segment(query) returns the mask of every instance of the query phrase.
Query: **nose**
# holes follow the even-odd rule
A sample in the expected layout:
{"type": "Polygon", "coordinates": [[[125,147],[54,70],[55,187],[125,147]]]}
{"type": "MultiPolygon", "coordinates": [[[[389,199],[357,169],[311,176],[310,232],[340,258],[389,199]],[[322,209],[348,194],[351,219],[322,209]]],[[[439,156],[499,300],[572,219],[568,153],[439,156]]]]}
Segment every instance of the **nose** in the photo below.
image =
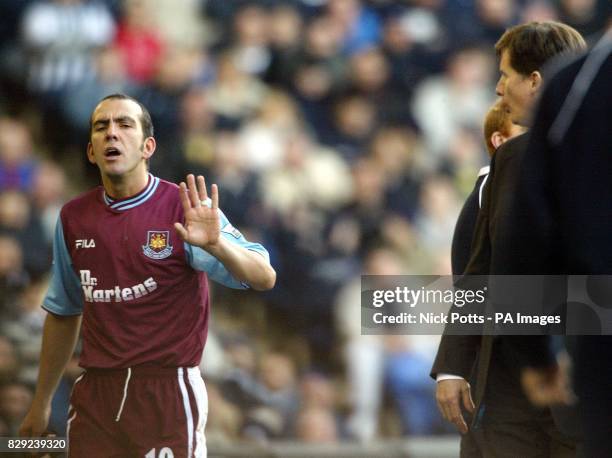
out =
{"type": "Polygon", "coordinates": [[[501,97],[502,96],[504,95],[503,87],[502,78],[500,78],[497,83],[495,90],[496,90],[496,95],[501,97]]]}
{"type": "Polygon", "coordinates": [[[108,126],[106,130],[106,137],[109,138],[113,138],[113,139],[117,138],[117,130],[116,126],[114,122],[109,122],[108,126]]]}

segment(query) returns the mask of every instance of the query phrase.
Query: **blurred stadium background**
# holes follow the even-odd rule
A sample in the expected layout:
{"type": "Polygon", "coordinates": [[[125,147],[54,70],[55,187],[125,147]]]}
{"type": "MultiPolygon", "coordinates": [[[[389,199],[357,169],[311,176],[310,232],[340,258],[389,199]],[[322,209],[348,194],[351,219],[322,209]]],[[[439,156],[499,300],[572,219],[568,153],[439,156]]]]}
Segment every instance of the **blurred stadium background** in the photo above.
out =
{"type": "MultiPolygon", "coordinates": [[[[360,336],[360,274],[450,274],[449,247],[456,216],[479,168],[488,162],[481,131],[483,116],[493,101],[497,67],[492,45],[508,26],[531,20],[558,19],[575,27],[593,42],[611,20],[608,0],[292,0],[231,1],[227,0],[0,0],[0,435],[14,435],[28,407],[36,377],[43,313],[39,306],[48,282],[53,229],[61,205],[79,192],[98,183],[97,170],[85,162],[89,115],[98,99],[111,92],[126,92],[142,101],[152,113],[159,147],[150,165],[155,175],[177,183],[190,171],[219,184],[221,209],[249,238],[266,244],[278,273],[277,288],[266,294],[236,293],[215,285],[213,289],[213,320],[202,366],[211,405],[207,433],[211,456],[403,456],[426,457],[458,456],[458,436],[439,418],[433,397],[434,383],[427,377],[439,336],[360,336]]],[[[79,371],[75,357],[54,400],[53,428],[64,434],[69,390],[79,371]]]]}

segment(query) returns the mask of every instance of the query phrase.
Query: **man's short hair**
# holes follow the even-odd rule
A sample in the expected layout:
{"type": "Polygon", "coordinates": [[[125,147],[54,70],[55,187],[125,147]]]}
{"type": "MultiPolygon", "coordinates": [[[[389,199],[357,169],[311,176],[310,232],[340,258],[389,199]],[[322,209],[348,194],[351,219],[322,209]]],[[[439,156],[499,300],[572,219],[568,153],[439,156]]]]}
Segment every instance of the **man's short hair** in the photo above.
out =
{"type": "MultiPolygon", "coordinates": [[[[142,104],[136,99],[128,95],[120,93],[115,93],[106,96],[99,101],[98,105],[104,101],[112,99],[126,100],[130,100],[134,102],[140,106],[142,113],[140,117],[140,120],[143,132],[143,140],[149,137],[154,137],[154,129],[151,116],[149,112],[143,104],[142,104]]],[[[93,124],[93,111],[89,123],[90,137],[92,132],[93,124]]]]}
{"type": "Polygon", "coordinates": [[[511,68],[524,75],[528,75],[535,71],[540,71],[545,63],[555,56],[562,53],[578,53],[586,50],[587,46],[585,41],[578,31],[568,25],[554,21],[532,22],[508,28],[495,45],[496,52],[499,58],[503,51],[507,49],[511,68]]]}
{"type": "Polygon", "coordinates": [[[485,117],[483,129],[485,142],[489,155],[492,155],[496,149],[491,140],[493,133],[497,131],[506,137],[510,137],[510,128],[512,124],[509,111],[501,101],[498,101],[490,108],[485,117]]]}

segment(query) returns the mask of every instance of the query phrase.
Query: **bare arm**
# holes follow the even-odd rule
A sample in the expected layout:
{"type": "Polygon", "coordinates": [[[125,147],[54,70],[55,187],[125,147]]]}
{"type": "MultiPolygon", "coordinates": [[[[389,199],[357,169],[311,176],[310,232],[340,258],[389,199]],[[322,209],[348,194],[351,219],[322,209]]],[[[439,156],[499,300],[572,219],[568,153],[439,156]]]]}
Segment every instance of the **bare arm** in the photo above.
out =
{"type": "Polygon", "coordinates": [[[219,260],[236,279],[246,283],[256,290],[265,290],[270,289],[274,286],[276,279],[276,273],[266,259],[259,254],[232,243],[220,236],[220,220],[218,208],[218,187],[213,184],[211,190],[211,199],[212,203],[210,208],[201,203],[207,200],[207,195],[204,178],[198,175],[197,186],[194,176],[190,174],[187,178],[187,185],[182,182],[180,196],[185,215],[185,224],[175,223],[175,228],[183,240],[191,245],[200,247],[219,260]]]}
{"type": "Polygon", "coordinates": [[[262,291],[270,289],[274,286],[276,279],[276,272],[263,256],[259,254],[232,243],[220,236],[216,245],[209,246],[206,248],[209,253],[219,259],[231,274],[237,279],[248,284],[254,289],[262,291]]]}
{"type": "Polygon", "coordinates": [[[20,435],[30,437],[42,435],[46,430],[49,418],[51,401],[60,379],[74,351],[81,324],[81,315],[64,317],[51,314],[48,314],[44,324],[42,345],[40,357],[40,365],[35,395],[31,407],[20,428],[20,435]]]}

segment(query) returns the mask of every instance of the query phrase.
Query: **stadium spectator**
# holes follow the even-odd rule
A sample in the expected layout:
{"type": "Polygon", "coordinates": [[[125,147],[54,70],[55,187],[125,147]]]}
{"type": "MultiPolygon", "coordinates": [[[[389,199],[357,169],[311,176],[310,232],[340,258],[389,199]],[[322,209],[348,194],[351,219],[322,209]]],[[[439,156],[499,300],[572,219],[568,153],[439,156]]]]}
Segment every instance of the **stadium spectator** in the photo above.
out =
{"type": "Polygon", "coordinates": [[[50,161],[42,161],[39,166],[34,177],[30,193],[30,197],[32,204],[32,209],[39,217],[44,235],[44,241],[51,247],[53,237],[54,229],[61,207],[68,197],[68,187],[66,174],[64,170],[55,163],[50,161]]]}
{"type": "Polygon", "coordinates": [[[16,349],[10,340],[0,334],[0,384],[8,383],[16,379],[18,375],[20,363],[16,349]]]}
{"type": "Polygon", "coordinates": [[[11,436],[17,436],[19,425],[25,416],[32,399],[32,391],[25,384],[18,382],[11,382],[0,385],[0,417],[6,422],[11,436]]]}
{"type": "Polygon", "coordinates": [[[454,134],[460,126],[469,126],[475,129],[479,129],[483,118],[493,99],[493,91],[486,85],[490,82],[493,62],[489,54],[477,48],[466,48],[454,54],[449,58],[445,74],[441,76],[433,76],[424,80],[415,92],[413,102],[413,113],[419,126],[423,131],[428,153],[428,163],[434,171],[444,158],[444,154],[448,151],[454,134]]]}
{"type": "Polygon", "coordinates": [[[240,70],[252,75],[264,75],[267,71],[273,58],[269,48],[270,36],[270,29],[271,25],[269,16],[262,6],[252,3],[247,3],[236,12],[233,19],[233,31],[231,40],[229,46],[234,56],[235,61],[240,70]]]}
{"type": "Polygon", "coordinates": [[[33,147],[31,135],[29,129],[23,122],[13,118],[5,117],[0,117],[0,191],[8,189],[15,189],[27,192],[31,188],[33,179],[36,172],[37,166],[36,156],[33,151],[33,147]]]}
{"type": "Polygon", "coordinates": [[[216,114],[231,126],[239,124],[258,110],[267,91],[265,84],[242,69],[238,61],[238,57],[234,52],[228,51],[219,57],[218,64],[217,78],[210,88],[208,94],[211,106],[216,114]]]}
{"type": "Polygon", "coordinates": [[[5,191],[0,194],[0,231],[12,235],[19,241],[23,255],[24,268],[30,276],[37,278],[44,274],[48,269],[51,253],[51,245],[47,243],[42,226],[37,213],[34,212],[26,194],[16,191],[5,191]]]}
{"type": "Polygon", "coordinates": [[[329,0],[327,3],[327,11],[331,21],[335,23],[341,32],[342,53],[349,55],[355,52],[376,44],[378,42],[380,34],[380,20],[374,11],[370,10],[361,0],[329,0]]]}
{"type": "Polygon", "coordinates": [[[339,436],[333,412],[331,410],[320,407],[309,407],[299,413],[296,422],[296,438],[300,441],[309,444],[325,444],[337,442],[339,440],[339,436]]]}
{"type": "Polygon", "coordinates": [[[115,27],[113,18],[103,2],[87,2],[80,0],[49,0],[32,3],[24,13],[23,22],[23,35],[24,43],[31,54],[29,73],[31,87],[45,96],[56,94],[56,92],[93,76],[92,51],[108,44],[112,39],[115,27]]]}
{"type": "Polygon", "coordinates": [[[15,377],[31,386],[34,386],[38,369],[38,363],[42,331],[45,314],[40,306],[47,284],[46,280],[27,284],[14,299],[12,314],[0,324],[0,334],[9,338],[15,349],[16,353],[19,357],[19,371],[15,377]]]}
{"type": "Polygon", "coordinates": [[[122,20],[118,23],[113,45],[119,52],[122,65],[117,65],[118,68],[124,68],[129,79],[135,83],[145,84],[151,81],[154,77],[163,55],[164,43],[157,31],[153,17],[153,12],[150,8],[152,2],[145,0],[126,0],[123,6],[122,20]]]}

